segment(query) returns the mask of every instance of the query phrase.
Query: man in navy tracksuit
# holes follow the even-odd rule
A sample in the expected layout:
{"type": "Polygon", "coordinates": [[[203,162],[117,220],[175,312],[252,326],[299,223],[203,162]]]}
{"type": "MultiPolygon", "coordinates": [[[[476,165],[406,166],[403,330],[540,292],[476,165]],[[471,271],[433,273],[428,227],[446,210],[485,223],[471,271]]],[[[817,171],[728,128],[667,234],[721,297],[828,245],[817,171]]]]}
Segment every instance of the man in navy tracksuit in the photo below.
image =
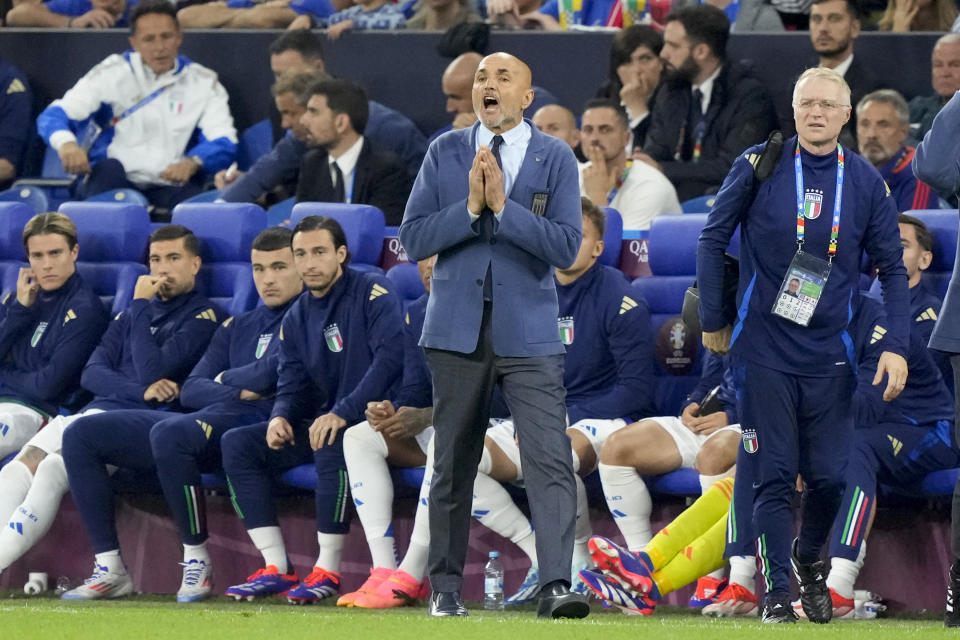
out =
{"type": "MultiPolygon", "coordinates": [[[[181,405],[195,412],[162,419],[149,430],[150,452],[166,498],[184,543],[183,580],[177,595],[178,602],[192,602],[208,597],[212,588],[213,570],[206,544],[207,535],[201,471],[219,468],[221,437],[228,429],[265,420],[270,417],[277,380],[280,324],[287,310],[302,289],[302,282],[294,267],[290,241],[292,233],[288,229],[273,227],[262,232],[252,241],[251,256],[254,283],[264,304],[249,312],[227,319],[216,332],[205,353],[184,384],[180,396],[181,405]]],[[[145,432],[140,432],[137,455],[149,454],[143,448],[145,432]]]]}
{"type": "Polygon", "coordinates": [[[382,400],[400,375],[403,364],[402,322],[396,296],[390,292],[384,279],[347,269],[349,255],[343,230],[334,219],[308,215],[294,227],[292,242],[295,264],[308,290],[293,303],[282,323],[276,399],[270,421],[229,431],[222,440],[222,455],[236,509],[257,549],[263,554],[265,567],[248,578],[248,582],[228,588],[227,595],[238,599],[283,593],[294,603],[311,603],[336,594],[340,587],[339,562],[349,524],[347,512],[349,489],[340,433],[344,427],[362,421],[368,402],[382,400]],[[271,489],[274,476],[279,472],[312,461],[317,469],[316,514],[320,555],[311,573],[300,583],[288,560],[273,504],[271,489]]]}
{"type": "Polygon", "coordinates": [[[851,300],[858,287],[860,256],[865,249],[879,271],[888,317],[885,349],[878,361],[876,384],[889,374],[884,400],[892,400],[902,389],[907,377],[908,293],[894,203],[877,171],[865,160],[838,145],[837,138],[850,113],[849,88],[837,73],[820,68],[806,71],[795,86],[793,103],[798,136],[786,142],[770,178],[758,185],[750,158],[757,159],[764,147],[753,147],[735,161],[700,238],[698,261],[704,345],[715,352],[733,351],[741,415],[742,438],[748,455],[740,457],[758,482],[753,506],[758,552],[767,587],[763,620],[769,622],[795,622],[790,602],[789,565],[791,561],[798,577],[804,611],[813,622],[827,623],[833,613],[822,562],[817,561],[842,497],[847,446],[852,439],[853,417],[849,399],[854,389],[854,345],[846,329],[851,315],[851,300]],[[737,224],[741,225],[741,251],[738,316],[733,327],[722,311],[723,254],[737,224]],[[791,502],[798,472],[806,484],[802,529],[791,550],[792,520],[791,502]],[[798,299],[786,295],[788,280],[794,277],[803,279],[798,299]]]}
{"type": "Polygon", "coordinates": [[[88,599],[118,597],[132,593],[133,585],[120,557],[114,518],[113,492],[106,465],[150,469],[141,460],[144,449],[149,459],[149,438],[138,441],[137,435],[179,408],[180,386],[204,351],[218,325],[221,312],[206,298],[194,290],[195,276],[200,267],[199,242],[190,230],[180,225],[166,225],[150,236],[149,259],[151,274],[138,279],[130,306],[113,321],[84,369],[80,384],[95,395],[84,414],[63,431],[62,455],[74,499],[92,543],[96,557],[94,574],[82,585],[62,595],[66,599],[88,599]]]}
{"type": "Polygon", "coordinates": [[[102,302],[76,271],[75,265],[78,255],[77,232],[71,220],[62,214],[51,213],[34,216],[23,229],[23,244],[30,266],[19,269],[16,292],[7,296],[0,305],[0,451],[0,459],[19,449],[78,391],[77,376],[104,329],[107,318],[102,302]]]}

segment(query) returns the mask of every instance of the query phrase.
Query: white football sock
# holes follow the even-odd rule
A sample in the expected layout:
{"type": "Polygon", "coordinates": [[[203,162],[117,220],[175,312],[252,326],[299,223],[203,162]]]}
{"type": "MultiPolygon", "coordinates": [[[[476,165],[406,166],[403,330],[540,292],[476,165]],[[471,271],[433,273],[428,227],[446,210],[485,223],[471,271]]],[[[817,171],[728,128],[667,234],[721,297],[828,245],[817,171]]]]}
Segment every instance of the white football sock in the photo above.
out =
{"type": "Polygon", "coordinates": [[[195,545],[183,544],[184,551],[183,556],[183,560],[186,564],[192,560],[198,560],[210,564],[211,562],[206,542],[195,545]]]}
{"type": "Polygon", "coordinates": [[[317,566],[331,572],[339,572],[343,547],[346,538],[346,534],[329,534],[318,532],[317,536],[319,547],[319,555],[315,566],[317,566]]]}
{"type": "Polygon", "coordinates": [[[866,551],[866,544],[864,540],[861,544],[857,559],[853,561],[835,556],[830,559],[831,565],[826,584],[844,598],[853,598],[855,583],[862,568],[866,551]]]}
{"type": "Polygon", "coordinates": [[[729,584],[737,584],[747,589],[752,593],[756,593],[755,577],[756,567],[756,559],[751,556],[733,556],[729,558],[730,569],[729,584]]]}
{"type": "Polygon", "coordinates": [[[97,566],[105,567],[109,573],[121,575],[126,574],[127,570],[122,560],[118,549],[116,549],[94,555],[97,566]]]}
{"type": "Polygon", "coordinates": [[[514,502],[504,486],[487,475],[478,473],[475,481],[473,495],[473,514],[476,519],[496,533],[514,542],[529,558],[533,566],[537,564],[534,533],[530,522],[514,502]]]}
{"type": "Polygon", "coordinates": [[[709,475],[699,474],[699,481],[701,489],[701,495],[705,494],[715,483],[729,476],[729,472],[717,475],[709,475]]]}
{"type": "Polygon", "coordinates": [[[65,467],[62,457],[56,453],[45,457],[38,466],[36,475],[23,501],[10,517],[9,526],[5,526],[0,534],[0,570],[6,569],[31,548],[47,533],[56,517],[62,497],[68,490],[68,481],[65,467]]]}
{"type": "Polygon", "coordinates": [[[249,529],[247,532],[255,546],[262,554],[265,566],[275,565],[281,574],[288,574],[291,569],[288,565],[286,550],[279,525],[249,529]]]}
{"type": "Polygon", "coordinates": [[[429,521],[429,496],[433,472],[433,440],[431,439],[427,452],[427,458],[424,471],[424,476],[419,495],[409,547],[398,568],[407,573],[415,579],[422,582],[426,574],[426,570],[430,540],[429,521]]]}
{"type": "Polygon", "coordinates": [[[589,506],[583,481],[579,475],[574,474],[577,493],[577,506],[575,526],[575,534],[573,558],[573,567],[577,567],[586,564],[589,559],[589,551],[587,544],[593,532],[590,520],[589,506]]]}
{"type": "Polygon", "coordinates": [[[343,447],[353,500],[369,546],[374,567],[396,568],[396,550],[392,524],[392,514],[394,490],[387,462],[388,447],[382,434],[372,429],[366,421],[352,427],[345,432],[343,447]]]}
{"type": "Polygon", "coordinates": [[[6,525],[16,508],[25,499],[33,479],[33,475],[25,464],[15,458],[0,470],[0,524],[6,525]]]}
{"type": "Polygon", "coordinates": [[[615,523],[623,536],[630,551],[640,552],[652,538],[650,518],[652,509],[652,502],[648,489],[637,471],[632,467],[608,465],[601,462],[598,467],[606,501],[615,523]]]}

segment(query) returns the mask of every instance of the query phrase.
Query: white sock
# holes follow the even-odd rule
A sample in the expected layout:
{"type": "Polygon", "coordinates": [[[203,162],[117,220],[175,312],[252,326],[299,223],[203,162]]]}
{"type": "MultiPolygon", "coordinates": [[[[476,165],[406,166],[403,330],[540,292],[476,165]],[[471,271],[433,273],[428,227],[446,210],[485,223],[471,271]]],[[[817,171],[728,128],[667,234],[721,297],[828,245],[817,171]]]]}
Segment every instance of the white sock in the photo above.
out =
{"type": "Polygon", "coordinates": [[[316,566],[332,572],[339,572],[340,568],[342,552],[346,535],[344,534],[329,534],[318,532],[317,536],[319,547],[319,552],[316,566]]]}
{"type": "Polygon", "coordinates": [[[601,462],[598,467],[606,501],[614,520],[625,540],[630,551],[640,552],[652,538],[650,518],[652,509],[652,502],[648,489],[637,471],[632,467],[608,465],[601,462]]]}
{"type": "Polygon", "coordinates": [[[281,531],[279,526],[270,526],[250,529],[247,532],[255,546],[262,554],[265,566],[275,565],[281,574],[288,574],[291,569],[288,565],[285,547],[281,531]]]}
{"type": "Polygon", "coordinates": [[[573,558],[573,564],[575,568],[588,563],[589,559],[589,552],[587,544],[593,532],[590,520],[589,506],[583,481],[579,475],[574,474],[577,493],[577,506],[575,526],[575,534],[573,558]]]}
{"type": "Polygon", "coordinates": [[[534,532],[529,521],[516,505],[503,485],[484,474],[478,473],[474,484],[473,501],[473,515],[480,522],[493,531],[517,544],[530,559],[532,565],[537,565],[534,532]]]}
{"type": "Polygon", "coordinates": [[[105,567],[109,573],[118,574],[122,575],[128,573],[122,560],[118,549],[116,549],[94,555],[97,566],[105,567]]]}
{"type": "Polygon", "coordinates": [[[854,598],[854,587],[865,558],[866,544],[864,540],[860,547],[857,559],[853,561],[836,557],[831,558],[831,567],[826,582],[827,586],[835,591],[844,598],[854,598]]]}
{"type": "Polygon", "coordinates": [[[15,458],[0,470],[0,524],[6,524],[17,507],[25,499],[33,479],[33,475],[25,464],[15,458]]]}
{"type": "Polygon", "coordinates": [[[737,584],[747,589],[752,593],[756,593],[755,577],[756,567],[756,558],[749,556],[733,556],[729,558],[730,569],[729,584],[737,584]]]}
{"type": "Polygon", "coordinates": [[[721,580],[725,577],[726,573],[726,566],[719,569],[710,573],[706,574],[706,578],[707,577],[713,578],[717,580],[721,580]]]}
{"type": "Polygon", "coordinates": [[[489,450],[485,447],[482,449],[481,459],[478,466],[478,474],[482,474],[489,475],[492,470],[492,457],[489,450]]]}
{"type": "Polygon", "coordinates": [[[68,490],[68,481],[65,467],[62,457],[56,453],[45,457],[38,466],[36,477],[30,476],[33,480],[22,502],[10,517],[10,526],[4,526],[0,536],[0,570],[6,569],[31,548],[47,533],[56,517],[62,497],[68,490]]]}
{"type": "Polygon", "coordinates": [[[398,568],[407,573],[415,579],[422,582],[426,574],[426,570],[430,540],[429,521],[429,496],[433,472],[433,440],[428,447],[424,476],[419,495],[409,547],[398,568]]]}
{"type": "Polygon", "coordinates": [[[396,550],[392,524],[392,514],[394,490],[387,462],[388,449],[384,436],[371,428],[366,421],[352,427],[345,432],[343,447],[353,500],[369,546],[374,567],[397,568],[396,550]]]}
{"type": "Polygon", "coordinates": [[[195,545],[183,544],[183,550],[184,548],[183,559],[186,564],[192,560],[198,560],[210,564],[211,560],[208,551],[206,542],[195,545]]]}
{"type": "Polygon", "coordinates": [[[701,495],[705,494],[715,483],[729,476],[727,472],[719,475],[708,475],[700,474],[699,479],[701,490],[701,495]]]}

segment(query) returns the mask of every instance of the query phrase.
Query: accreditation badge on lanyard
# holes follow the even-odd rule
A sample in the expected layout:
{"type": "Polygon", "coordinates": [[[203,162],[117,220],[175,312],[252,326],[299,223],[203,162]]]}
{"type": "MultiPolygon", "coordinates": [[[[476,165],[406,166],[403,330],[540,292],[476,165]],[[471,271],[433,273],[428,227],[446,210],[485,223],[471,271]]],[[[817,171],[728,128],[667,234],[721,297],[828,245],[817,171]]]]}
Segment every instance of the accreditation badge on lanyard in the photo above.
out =
{"type": "Polygon", "coordinates": [[[808,326],[824,290],[832,268],[832,261],[836,254],[839,233],[844,165],[844,149],[838,144],[838,154],[837,177],[834,212],[829,245],[826,260],[802,250],[805,236],[805,197],[799,141],[795,150],[795,163],[797,206],[797,251],[787,270],[772,310],[773,314],[802,326],[808,326]]]}

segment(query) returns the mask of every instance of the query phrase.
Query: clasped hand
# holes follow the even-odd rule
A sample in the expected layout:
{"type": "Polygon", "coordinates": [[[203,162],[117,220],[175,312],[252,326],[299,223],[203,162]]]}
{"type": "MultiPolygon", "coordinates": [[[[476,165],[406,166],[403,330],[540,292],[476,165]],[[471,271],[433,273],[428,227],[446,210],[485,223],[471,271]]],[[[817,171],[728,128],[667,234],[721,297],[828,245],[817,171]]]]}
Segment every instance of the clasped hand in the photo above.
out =
{"type": "Polygon", "coordinates": [[[479,215],[486,206],[495,213],[503,212],[506,199],[504,187],[503,173],[495,157],[488,147],[482,145],[478,150],[469,173],[469,192],[467,204],[469,211],[475,215],[479,215]]]}

